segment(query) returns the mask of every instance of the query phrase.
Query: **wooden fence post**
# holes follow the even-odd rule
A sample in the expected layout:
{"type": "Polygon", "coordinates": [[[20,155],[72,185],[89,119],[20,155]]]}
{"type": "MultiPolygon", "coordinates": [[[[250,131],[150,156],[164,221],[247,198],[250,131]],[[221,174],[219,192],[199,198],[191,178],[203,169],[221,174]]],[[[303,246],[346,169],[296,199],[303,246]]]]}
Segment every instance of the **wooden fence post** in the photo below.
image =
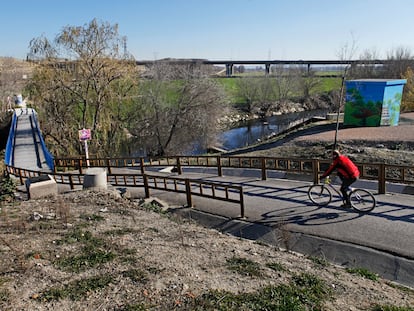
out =
{"type": "Polygon", "coordinates": [[[185,183],[186,193],[187,203],[188,207],[193,207],[191,192],[190,180],[187,178],[186,180],[185,178],[185,183]]]}
{"type": "Polygon", "coordinates": [[[82,158],[78,159],[78,163],[79,173],[82,174],[83,174],[82,167],[82,159],[80,159],[82,158]]]}
{"type": "Polygon", "coordinates": [[[261,166],[262,180],[267,180],[266,164],[266,160],[263,156],[261,159],[261,166]]]}
{"type": "Polygon", "coordinates": [[[106,160],[106,164],[108,172],[108,174],[112,174],[110,162],[110,158],[107,158],[106,160]]]}
{"type": "Polygon", "coordinates": [[[240,202],[241,214],[241,218],[245,218],[245,214],[244,197],[243,189],[244,188],[240,187],[240,202]]]}
{"type": "Polygon", "coordinates": [[[148,176],[145,174],[143,174],[144,187],[145,191],[145,198],[149,198],[150,196],[149,186],[148,181],[148,176]]]}
{"type": "Polygon", "coordinates": [[[69,175],[69,177],[70,189],[73,190],[74,189],[73,176],[74,175],[69,175]]]}
{"type": "Polygon", "coordinates": [[[216,157],[217,164],[218,176],[221,177],[223,176],[222,172],[221,157],[219,156],[216,157]]]}
{"type": "Polygon", "coordinates": [[[141,174],[144,175],[145,175],[144,160],[144,158],[142,157],[140,158],[140,162],[141,174]]]}
{"type": "Polygon", "coordinates": [[[316,159],[315,158],[312,162],[313,174],[313,180],[314,184],[316,184],[320,182],[319,174],[320,168],[320,162],[316,159]]]}
{"type": "Polygon", "coordinates": [[[19,178],[20,180],[20,184],[23,185],[24,184],[21,170],[19,167],[18,172],[19,178]]]}
{"type": "Polygon", "coordinates": [[[385,164],[381,163],[379,167],[378,182],[378,190],[379,194],[385,194],[386,192],[386,184],[385,164]]]}
{"type": "Polygon", "coordinates": [[[177,171],[180,176],[182,173],[182,169],[180,161],[180,157],[176,157],[176,161],[177,171]]]}

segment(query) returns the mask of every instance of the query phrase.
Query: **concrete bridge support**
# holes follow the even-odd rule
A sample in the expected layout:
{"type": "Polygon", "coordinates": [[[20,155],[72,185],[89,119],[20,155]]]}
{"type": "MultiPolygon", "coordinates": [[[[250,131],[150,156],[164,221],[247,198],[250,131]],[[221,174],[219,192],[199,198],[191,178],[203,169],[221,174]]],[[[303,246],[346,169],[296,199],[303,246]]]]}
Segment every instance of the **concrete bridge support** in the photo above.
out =
{"type": "Polygon", "coordinates": [[[227,63],[229,64],[226,64],[226,75],[227,77],[231,77],[233,74],[233,66],[235,66],[231,63],[227,63]]]}

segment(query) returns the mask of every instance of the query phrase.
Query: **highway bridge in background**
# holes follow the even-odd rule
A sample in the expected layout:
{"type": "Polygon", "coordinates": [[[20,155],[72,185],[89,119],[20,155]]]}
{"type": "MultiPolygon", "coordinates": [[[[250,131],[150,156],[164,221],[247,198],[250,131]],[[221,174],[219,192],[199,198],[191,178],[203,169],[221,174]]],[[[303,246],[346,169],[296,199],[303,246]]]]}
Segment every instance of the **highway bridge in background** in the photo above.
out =
{"type": "Polygon", "coordinates": [[[226,70],[226,76],[229,77],[233,76],[234,67],[235,65],[244,66],[255,65],[264,67],[265,74],[269,74],[272,65],[292,66],[292,65],[305,67],[308,73],[310,72],[312,66],[314,67],[319,66],[344,67],[349,66],[354,67],[362,65],[367,66],[382,66],[392,61],[386,60],[311,60],[216,60],[194,59],[160,59],[162,60],[146,61],[136,61],[137,65],[150,66],[158,62],[162,62],[177,65],[193,64],[194,65],[202,65],[225,66],[226,70]]]}

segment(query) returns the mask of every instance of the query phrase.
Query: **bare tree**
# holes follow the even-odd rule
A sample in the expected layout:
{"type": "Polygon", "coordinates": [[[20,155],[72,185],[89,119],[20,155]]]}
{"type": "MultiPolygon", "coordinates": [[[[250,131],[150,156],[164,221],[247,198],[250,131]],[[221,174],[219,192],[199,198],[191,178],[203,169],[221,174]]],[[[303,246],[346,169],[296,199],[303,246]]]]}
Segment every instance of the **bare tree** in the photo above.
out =
{"type": "Polygon", "coordinates": [[[387,58],[388,62],[385,69],[384,74],[386,78],[395,79],[400,79],[409,67],[412,68],[414,67],[414,56],[409,48],[401,46],[392,50],[387,53],[387,58]]]}
{"type": "Polygon", "coordinates": [[[295,76],[297,91],[298,94],[301,94],[303,101],[307,101],[311,96],[314,90],[321,84],[321,80],[315,73],[312,69],[308,69],[303,67],[298,67],[292,70],[291,69],[291,74],[295,76]]]}
{"type": "Polygon", "coordinates": [[[275,104],[277,98],[275,90],[275,79],[269,76],[257,79],[258,87],[257,106],[259,111],[259,115],[262,117],[266,116],[270,110],[275,104]]]}
{"type": "Polygon", "coordinates": [[[191,152],[191,148],[195,148],[196,143],[206,147],[213,142],[218,130],[217,121],[226,111],[227,102],[223,90],[219,85],[209,78],[197,67],[187,66],[174,67],[167,63],[159,62],[154,64],[147,75],[147,80],[141,81],[139,103],[136,107],[133,119],[128,127],[135,138],[134,145],[141,147],[142,153],[159,156],[191,152]]]}
{"type": "Polygon", "coordinates": [[[272,74],[275,78],[275,89],[276,99],[281,102],[287,101],[294,93],[296,87],[297,77],[297,72],[290,69],[292,68],[287,68],[282,65],[272,66],[272,74]]]}
{"type": "Polygon", "coordinates": [[[279,109],[281,105],[282,105],[292,98],[299,90],[310,93],[313,88],[319,83],[317,79],[305,79],[302,71],[297,68],[289,68],[282,66],[271,66],[271,74],[261,77],[251,77],[239,78],[236,83],[239,97],[245,100],[246,106],[245,110],[249,113],[257,113],[261,116],[268,115],[269,111],[279,109]]]}
{"type": "Polygon", "coordinates": [[[360,54],[358,62],[356,66],[351,67],[348,73],[348,77],[354,79],[358,79],[379,78],[383,73],[383,68],[378,66],[373,62],[380,59],[378,52],[374,49],[366,49],[360,54]]]}
{"type": "Polygon", "coordinates": [[[35,101],[48,143],[52,145],[55,153],[72,154],[80,151],[80,145],[77,138],[78,129],[91,128],[93,137],[90,146],[91,153],[98,155],[104,155],[113,154],[126,138],[122,126],[122,121],[128,117],[129,113],[124,107],[133,104],[128,98],[135,92],[138,79],[137,68],[132,59],[120,50],[126,38],[118,36],[118,26],[107,23],[101,23],[94,19],[89,24],[82,26],[66,26],[52,42],[44,37],[35,38],[30,43],[30,56],[40,64],[34,75],[32,83],[30,87],[31,95],[35,101]]]}
{"type": "Polygon", "coordinates": [[[253,113],[254,111],[256,101],[259,95],[258,79],[254,77],[240,77],[242,78],[237,78],[236,83],[237,91],[237,96],[242,100],[243,100],[245,104],[244,109],[247,113],[253,113]]]}

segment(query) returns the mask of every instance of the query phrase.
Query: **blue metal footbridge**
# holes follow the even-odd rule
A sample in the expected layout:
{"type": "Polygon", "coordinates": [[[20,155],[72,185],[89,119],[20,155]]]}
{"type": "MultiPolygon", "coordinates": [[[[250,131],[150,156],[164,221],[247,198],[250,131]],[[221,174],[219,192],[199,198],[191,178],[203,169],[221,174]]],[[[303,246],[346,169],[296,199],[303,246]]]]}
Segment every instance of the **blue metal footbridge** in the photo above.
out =
{"type": "Polygon", "coordinates": [[[46,172],[53,172],[54,168],[54,160],[52,155],[46,147],[43,137],[40,130],[36,111],[31,108],[18,108],[14,110],[5,153],[5,164],[9,166],[18,166],[19,168],[36,171],[46,172]]]}

